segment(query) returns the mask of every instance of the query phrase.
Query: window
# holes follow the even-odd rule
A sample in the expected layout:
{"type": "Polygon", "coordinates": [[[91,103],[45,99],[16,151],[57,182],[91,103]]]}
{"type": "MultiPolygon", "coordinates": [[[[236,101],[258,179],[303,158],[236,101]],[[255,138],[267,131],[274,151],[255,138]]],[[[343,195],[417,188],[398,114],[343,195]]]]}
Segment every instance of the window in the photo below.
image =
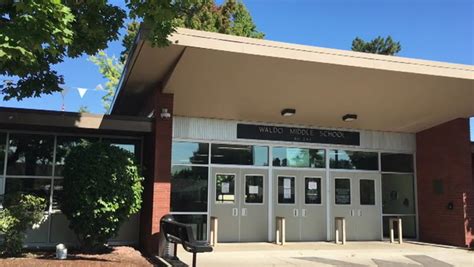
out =
{"type": "Polygon", "coordinates": [[[179,142],[173,142],[172,147],[172,164],[208,164],[209,148],[209,144],[205,143],[180,142],[179,142]]]}
{"type": "Polygon", "coordinates": [[[76,146],[82,142],[97,142],[99,138],[89,138],[73,136],[58,136],[57,138],[56,155],[55,176],[62,176],[62,172],[64,167],[65,161],[66,156],[68,155],[72,148],[76,146]]]}
{"type": "Polygon", "coordinates": [[[378,170],[378,153],[376,152],[347,151],[344,150],[330,150],[330,168],[337,169],[346,169],[369,170],[378,170]]]}
{"type": "Polygon", "coordinates": [[[278,203],[281,204],[294,204],[295,202],[295,177],[283,176],[278,176],[278,203]]]}
{"type": "Polygon", "coordinates": [[[413,164],[413,155],[409,154],[384,153],[382,153],[381,156],[381,167],[382,171],[389,172],[413,172],[414,168],[413,164]]]}
{"type": "MultiPolygon", "coordinates": [[[[6,143],[6,133],[1,133],[0,131],[0,164],[3,164],[4,162],[5,155],[6,143]]],[[[1,170],[0,174],[3,175],[3,166],[0,170],[1,170]]]]}
{"type": "Polygon", "coordinates": [[[305,204],[321,204],[321,198],[322,200],[321,193],[321,178],[305,177],[305,204]]]}
{"type": "Polygon", "coordinates": [[[109,143],[110,145],[118,147],[123,149],[133,154],[135,158],[136,162],[140,162],[141,156],[141,149],[140,144],[141,144],[140,140],[132,139],[117,139],[105,138],[101,140],[104,143],[109,143]]]}
{"type": "Polygon", "coordinates": [[[375,205],[375,181],[373,180],[365,179],[361,179],[359,180],[360,198],[360,204],[363,205],[375,205]]]}
{"type": "Polygon", "coordinates": [[[414,178],[413,174],[382,174],[382,192],[383,214],[415,214],[415,203],[414,178]]]}
{"type": "Polygon", "coordinates": [[[268,166],[268,147],[264,146],[238,145],[220,144],[211,144],[211,162],[215,164],[228,164],[243,165],[264,166],[268,166]]]}
{"type": "Polygon", "coordinates": [[[62,179],[55,178],[53,182],[54,183],[53,190],[53,196],[52,209],[55,210],[60,210],[60,204],[64,196],[63,191],[63,181],[65,181],[61,178],[62,179]]]}
{"type": "Polygon", "coordinates": [[[184,166],[172,166],[171,193],[171,211],[190,212],[207,212],[208,185],[208,167],[184,166]]]}
{"type": "Polygon", "coordinates": [[[31,194],[43,198],[47,201],[46,210],[50,209],[49,208],[49,204],[51,189],[51,179],[27,178],[7,178],[5,186],[5,195],[7,199],[9,195],[12,195],[18,193],[31,194]]]}
{"type": "Polygon", "coordinates": [[[264,187],[263,189],[264,180],[263,182],[264,177],[260,175],[246,175],[245,178],[245,203],[250,203],[259,204],[263,203],[263,199],[264,197],[263,193],[264,187]]]}
{"type": "Polygon", "coordinates": [[[46,136],[30,134],[11,134],[10,136],[8,154],[7,171],[7,175],[17,175],[52,176],[52,165],[54,146],[54,136],[46,136]]]}
{"type": "Polygon", "coordinates": [[[235,174],[216,174],[216,203],[234,203],[235,199],[235,174]]]}
{"type": "Polygon", "coordinates": [[[291,167],[297,167],[320,168],[325,168],[325,151],[321,149],[294,148],[275,147],[272,152],[273,157],[272,161],[274,166],[291,167]]]}
{"type": "Polygon", "coordinates": [[[335,181],[335,204],[340,205],[350,205],[351,203],[351,188],[350,179],[344,178],[336,178],[335,181]]]}

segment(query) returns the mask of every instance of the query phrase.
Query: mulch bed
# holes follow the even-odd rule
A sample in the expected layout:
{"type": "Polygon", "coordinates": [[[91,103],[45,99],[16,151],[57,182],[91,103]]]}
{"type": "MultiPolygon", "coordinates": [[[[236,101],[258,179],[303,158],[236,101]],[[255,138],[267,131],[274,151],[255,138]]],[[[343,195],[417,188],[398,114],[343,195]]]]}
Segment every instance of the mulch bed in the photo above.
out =
{"type": "Polygon", "coordinates": [[[27,252],[23,257],[13,258],[0,258],[0,266],[69,266],[154,266],[138,251],[131,247],[121,246],[117,247],[113,247],[110,253],[96,254],[90,254],[72,251],[68,253],[68,258],[65,260],[59,260],[55,258],[55,253],[51,252],[27,252]]]}

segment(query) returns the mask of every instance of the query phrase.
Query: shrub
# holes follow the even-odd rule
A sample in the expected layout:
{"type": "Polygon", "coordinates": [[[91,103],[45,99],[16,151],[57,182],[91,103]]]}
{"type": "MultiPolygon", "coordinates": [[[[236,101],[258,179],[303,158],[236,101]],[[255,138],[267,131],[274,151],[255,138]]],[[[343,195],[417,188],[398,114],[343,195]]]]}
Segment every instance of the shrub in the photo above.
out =
{"type": "Polygon", "coordinates": [[[21,194],[20,193],[12,196],[7,196],[4,209],[0,211],[0,231],[3,235],[3,243],[1,247],[2,256],[19,256],[22,252],[23,243],[25,232],[26,230],[41,223],[45,217],[44,215],[44,211],[46,207],[46,203],[45,199],[33,195],[21,194]]]}
{"type": "Polygon", "coordinates": [[[139,211],[141,204],[141,195],[143,188],[141,184],[142,178],[139,174],[139,168],[134,162],[132,154],[120,148],[102,143],[90,143],[84,142],[71,149],[65,160],[64,174],[64,198],[60,203],[62,212],[66,215],[70,222],[70,227],[76,234],[83,248],[93,250],[103,247],[107,240],[116,236],[121,225],[131,215],[139,211]]]}

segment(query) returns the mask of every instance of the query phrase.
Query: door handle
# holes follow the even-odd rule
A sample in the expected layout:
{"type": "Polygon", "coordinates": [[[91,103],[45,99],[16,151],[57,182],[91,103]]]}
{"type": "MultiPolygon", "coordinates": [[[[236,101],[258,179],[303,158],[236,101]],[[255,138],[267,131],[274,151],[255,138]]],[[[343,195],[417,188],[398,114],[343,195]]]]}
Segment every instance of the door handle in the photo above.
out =
{"type": "Polygon", "coordinates": [[[294,217],[298,217],[298,209],[294,209],[293,212],[294,217]]]}
{"type": "Polygon", "coordinates": [[[247,216],[247,208],[242,208],[241,215],[243,216],[247,216]]]}
{"type": "Polygon", "coordinates": [[[359,208],[358,212],[358,216],[361,216],[362,214],[361,210],[359,208]]]}
{"type": "Polygon", "coordinates": [[[351,209],[350,214],[351,216],[355,216],[355,210],[351,209]]]}
{"type": "Polygon", "coordinates": [[[238,216],[238,208],[233,208],[232,211],[232,216],[238,216]]]}
{"type": "Polygon", "coordinates": [[[301,211],[302,214],[302,217],[306,217],[306,209],[302,209],[302,213],[301,211]]]}

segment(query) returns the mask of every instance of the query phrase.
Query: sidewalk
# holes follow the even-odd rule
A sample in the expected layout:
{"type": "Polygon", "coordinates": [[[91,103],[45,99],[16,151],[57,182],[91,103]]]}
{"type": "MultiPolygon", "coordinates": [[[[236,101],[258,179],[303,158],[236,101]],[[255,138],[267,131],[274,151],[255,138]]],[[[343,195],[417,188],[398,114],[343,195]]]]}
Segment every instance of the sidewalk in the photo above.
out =
{"type": "MultiPolygon", "coordinates": [[[[392,267],[390,266],[410,267],[423,266],[438,267],[459,266],[474,267],[474,252],[464,249],[420,243],[391,244],[387,242],[348,242],[345,246],[327,242],[313,242],[311,243],[288,243],[283,246],[267,243],[243,243],[219,244],[212,253],[198,254],[197,259],[198,266],[205,267],[223,266],[227,267],[238,266],[252,267],[273,266],[354,266],[358,267],[369,266],[392,267]]],[[[178,251],[178,257],[184,262],[190,265],[192,261],[192,254],[185,252],[181,247],[178,251]]]]}

